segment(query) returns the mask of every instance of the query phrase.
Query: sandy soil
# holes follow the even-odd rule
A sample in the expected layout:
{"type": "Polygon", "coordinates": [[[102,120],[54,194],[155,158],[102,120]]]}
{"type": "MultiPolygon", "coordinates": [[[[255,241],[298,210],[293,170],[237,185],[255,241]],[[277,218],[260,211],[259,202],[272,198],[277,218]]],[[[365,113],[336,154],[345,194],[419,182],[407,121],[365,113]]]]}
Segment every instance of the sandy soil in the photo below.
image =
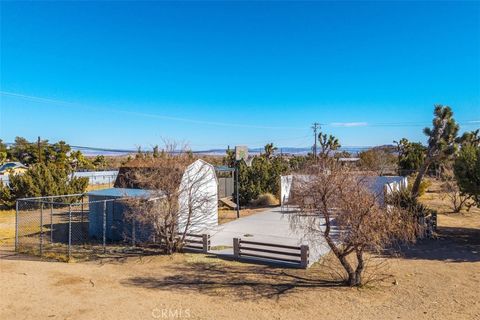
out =
{"type": "Polygon", "coordinates": [[[480,319],[480,215],[475,211],[468,214],[440,214],[438,238],[420,241],[415,245],[405,249],[401,257],[389,257],[380,260],[387,264],[382,269],[382,279],[359,289],[341,287],[331,272],[339,269],[332,260],[327,259],[307,270],[284,269],[233,262],[199,254],[191,254],[107,260],[81,263],[61,263],[27,260],[5,252],[0,263],[0,319],[252,319],[466,319],[480,319]]]}

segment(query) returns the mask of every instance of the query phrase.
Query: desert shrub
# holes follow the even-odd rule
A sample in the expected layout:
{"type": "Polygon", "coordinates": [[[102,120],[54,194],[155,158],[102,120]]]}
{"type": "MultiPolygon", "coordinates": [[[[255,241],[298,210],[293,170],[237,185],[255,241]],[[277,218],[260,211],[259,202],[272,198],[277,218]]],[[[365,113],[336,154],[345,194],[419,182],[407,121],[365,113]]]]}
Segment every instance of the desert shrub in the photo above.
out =
{"type": "Polygon", "coordinates": [[[253,201],[252,200],[252,205],[261,207],[268,206],[274,206],[279,204],[279,202],[278,200],[273,194],[269,193],[263,193],[265,194],[261,194],[258,198],[253,201]]]}
{"type": "Polygon", "coordinates": [[[88,178],[81,178],[73,177],[70,170],[64,168],[51,163],[47,164],[34,164],[29,167],[28,171],[23,174],[10,175],[9,186],[0,185],[0,205],[9,208],[15,207],[15,202],[17,198],[34,197],[60,195],[82,193],[86,191],[88,184],[88,178]]]}
{"type": "Polygon", "coordinates": [[[434,210],[429,208],[423,204],[419,202],[417,197],[413,196],[409,190],[404,190],[396,192],[391,194],[386,198],[386,202],[391,205],[398,207],[405,210],[409,212],[413,215],[417,217],[424,217],[437,212],[434,210]]]}
{"type": "Polygon", "coordinates": [[[240,163],[239,180],[240,185],[239,192],[239,200],[242,205],[249,204],[253,200],[257,199],[262,193],[270,193],[279,199],[280,195],[280,176],[289,170],[288,162],[280,157],[267,158],[263,156],[254,159],[250,168],[243,162],[240,163]]]}
{"type": "MultiPolygon", "coordinates": [[[[422,180],[419,187],[418,196],[420,196],[424,195],[427,190],[431,185],[431,182],[427,180],[422,180]]],[[[408,190],[411,194],[412,187],[413,189],[413,184],[416,178],[416,175],[411,175],[408,180],[408,190]]]]}
{"type": "Polygon", "coordinates": [[[454,164],[454,174],[459,188],[462,193],[470,196],[475,202],[477,206],[480,206],[480,146],[470,145],[464,145],[462,148],[454,164]]]}
{"type": "Polygon", "coordinates": [[[396,172],[396,164],[397,160],[395,155],[388,148],[382,147],[377,147],[368,150],[360,152],[359,156],[360,158],[360,164],[362,169],[365,170],[377,172],[380,176],[388,172],[396,172]]]}

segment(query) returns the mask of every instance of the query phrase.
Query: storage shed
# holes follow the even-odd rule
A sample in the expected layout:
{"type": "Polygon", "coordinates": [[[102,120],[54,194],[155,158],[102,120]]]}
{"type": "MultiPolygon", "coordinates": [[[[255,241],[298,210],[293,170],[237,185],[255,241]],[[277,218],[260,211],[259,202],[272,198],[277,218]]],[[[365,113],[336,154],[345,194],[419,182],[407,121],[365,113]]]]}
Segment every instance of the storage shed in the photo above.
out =
{"type": "MultiPolygon", "coordinates": [[[[179,187],[179,200],[178,231],[183,232],[187,226],[189,233],[199,233],[218,225],[218,184],[214,166],[202,160],[196,160],[185,168],[179,187]]],[[[123,198],[140,197],[146,198],[157,197],[161,190],[154,190],[139,189],[133,181],[129,181],[129,172],[138,168],[122,168],[117,178],[116,186],[120,185],[133,186],[128,188],[117,187],[113,188],[93,191],[88,194],[90,203],[89,222],[89,235],[93,238],[103,238],[104,200],[107,200],[105,213],[106,236],[108,240],[119,241],[132,236],[133,225],[125,219],[125,205],[119,200],[123,198]]],[[[148,240],[151,234],[151,230],[140,230],[136,226],[134,235],[137,240],[148,240]]],[[[144,174],[149,174],[148,168],[140,168],[144,174]]],[[[152,170],[151,173],[158,172],[152,170]]],[[[159,175],[158,179],[163,178],[159,175]]]]}
{"type": "MultiPolygon", "coordinates": [[[[89,205],[89,237],[93,239],[103,239],[104,217],[105,219],[105,225],[106,239],[110,241],[120,241],[132,236],[132,224],[125,219],[125,205],[120,200],[124,198],[140,197],[149,198],[149,190],[125,188],[110,188],[108,189],[96,190],[88,193],[89,205]]],[[[136,234],[141,238],[142,230],[137,230],[136,234]]]]}

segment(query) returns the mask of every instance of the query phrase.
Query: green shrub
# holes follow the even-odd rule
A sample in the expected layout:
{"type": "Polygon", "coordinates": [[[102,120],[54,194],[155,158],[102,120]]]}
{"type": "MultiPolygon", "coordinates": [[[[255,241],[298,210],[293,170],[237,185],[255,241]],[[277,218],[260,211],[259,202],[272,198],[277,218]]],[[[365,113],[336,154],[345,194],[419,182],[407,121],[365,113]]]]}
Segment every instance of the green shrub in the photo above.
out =
{"type": "Polygon", "coordinates": [[[82,193],[86,191],[88,184],[88,178],[77,178],[72,176],[71,171],[62,167],[51,163],[47,164],[34,164],[29,167],[28,171],[23,174],[17,174],[9,176],[9,186],[0,185],[0,205],[9,208],[15,207],[15,202],[17,198],[34,197],[60,195],[82,193]]]}
{"type": "Polygon", "coordinates": [[[406,210],[416,217],[425,217],[436,212],[436,211],[429,208],[423,204],[419,202],[417,197],[413,196],[409,190],[403,190],[401,191],[395,192],[389,195],[386,199],[387,204],[389,204],[406,210]]]}
{"type": "Polygon", "coordinates": [[[454,164],[454,174],[461,192],[464,194],[469,195],[475,202],[477,206],[480,206],[480,146],[470,145],[464,145],[462,148],[454,164]]]}

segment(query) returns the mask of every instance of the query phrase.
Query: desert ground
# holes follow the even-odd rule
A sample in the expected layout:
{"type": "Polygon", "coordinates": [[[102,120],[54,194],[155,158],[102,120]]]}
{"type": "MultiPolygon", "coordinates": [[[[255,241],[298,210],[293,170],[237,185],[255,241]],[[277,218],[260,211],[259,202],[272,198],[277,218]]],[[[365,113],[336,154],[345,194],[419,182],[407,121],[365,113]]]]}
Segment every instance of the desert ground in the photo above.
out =
{"type": "MultiPolygon", "coordinates": [[[[4,244],[0,264],[0,319],[233,319],[480,319],[480,209],[472,208],[469,213],[451,214],[445,200],[440,200],[434,184],[422,199],[428,204],[440,210],[437,239],[426,239],[402,250],[401,256],[372,257],[372,262],[381,263],[380,275],[361,289],[342,287],[335,272],[339,269],[332,257],[327,257],[307,270],[275,268],[269,266],[249,264],[219,259],[213,256],[200,254],[176,254],[172,256],[155,256],[105,259],[87,262],[67,263],[43,261],[30,257],[14,255],[4,244]]],[[[5,219],[0,222],[3,231],[6,224],[5,219]]]]}

